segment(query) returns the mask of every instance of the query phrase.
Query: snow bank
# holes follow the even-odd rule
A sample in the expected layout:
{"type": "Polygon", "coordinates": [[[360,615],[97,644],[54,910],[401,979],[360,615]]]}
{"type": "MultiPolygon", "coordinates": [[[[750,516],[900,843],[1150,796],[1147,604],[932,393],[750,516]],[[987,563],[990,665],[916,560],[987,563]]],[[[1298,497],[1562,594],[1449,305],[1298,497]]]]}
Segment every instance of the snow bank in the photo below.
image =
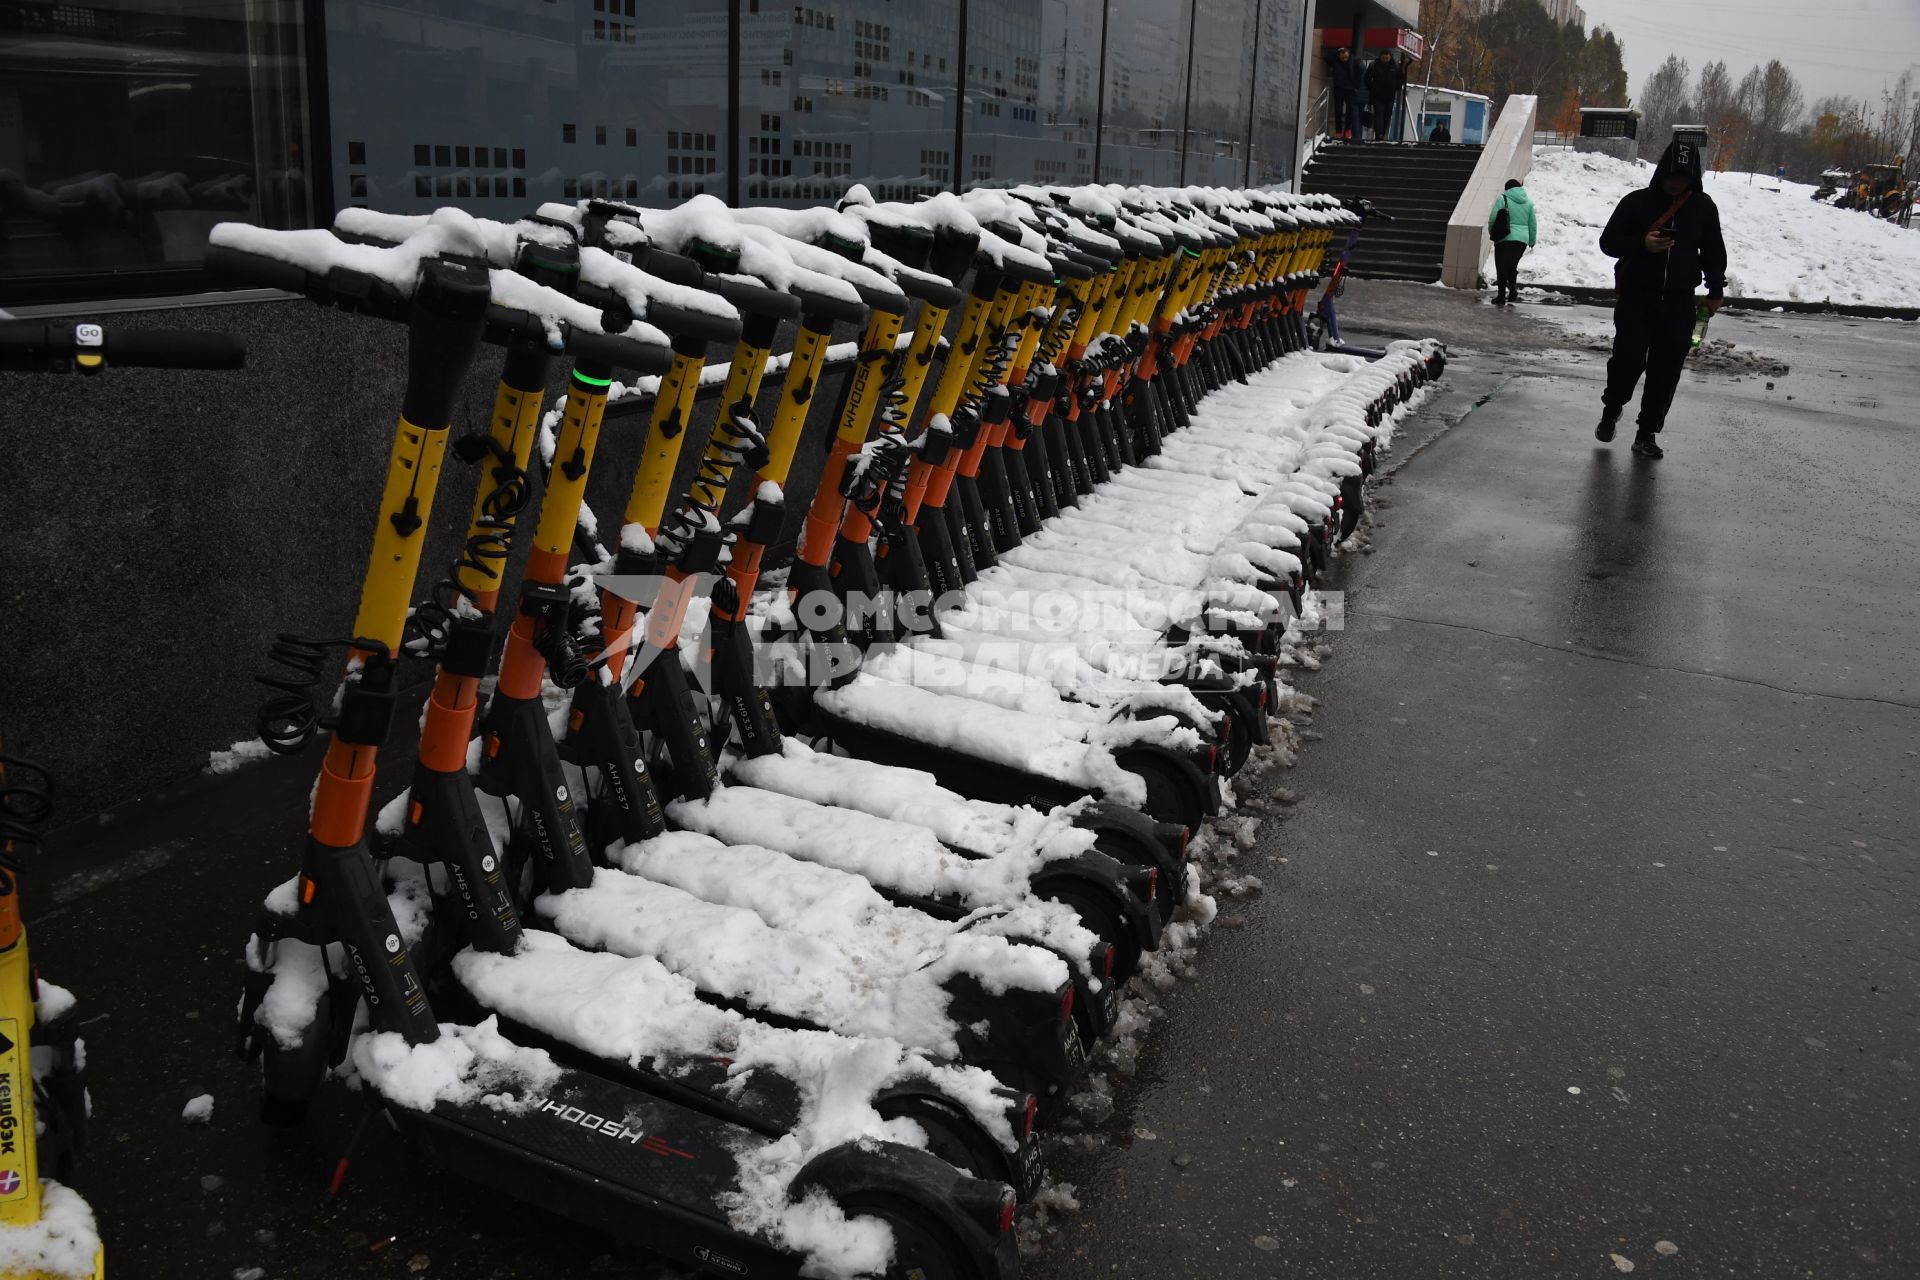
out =
{"type": "MultiPolygon", "coordinates": [[[[1718,205],[1729,252],[1729,296],[1760,299],[1882,306],[1920,306],[1920,235],[1861,213],[1814,202],[1810,185],[1732,173],[1707,175],[1706,190],[1718,205]]],[[[1522,261],[1521,274],[1527,284],[1611,288],[1613,262],[1598,250],[1598,237],[1619,198],[1651,181],[1652,164],[1553,148],[1536,148],[1534,169],[1526,184],[1539,214],[1540,242],[1522,261]]]]}

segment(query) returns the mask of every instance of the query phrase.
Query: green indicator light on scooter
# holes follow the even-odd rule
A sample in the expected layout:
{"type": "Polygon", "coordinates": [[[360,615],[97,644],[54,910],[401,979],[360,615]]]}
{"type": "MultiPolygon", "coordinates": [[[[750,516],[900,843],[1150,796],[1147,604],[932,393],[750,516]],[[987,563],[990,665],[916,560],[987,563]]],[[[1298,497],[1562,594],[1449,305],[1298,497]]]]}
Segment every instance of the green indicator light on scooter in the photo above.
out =
{"type": "Polygon", "coordinates": [[[589,386],[602,388],[609,387],[612,382],[611,378],[599,378],[584,374],[577,370],[573,371],[572,376],[576,381],[589,386]]]}
{"type": "Polygon", "coordinates": [[[1199,253],[1190,249],[1183,248],[1183,252],[1189,257],[1197,259],[1203,256],[1199,253]]]}

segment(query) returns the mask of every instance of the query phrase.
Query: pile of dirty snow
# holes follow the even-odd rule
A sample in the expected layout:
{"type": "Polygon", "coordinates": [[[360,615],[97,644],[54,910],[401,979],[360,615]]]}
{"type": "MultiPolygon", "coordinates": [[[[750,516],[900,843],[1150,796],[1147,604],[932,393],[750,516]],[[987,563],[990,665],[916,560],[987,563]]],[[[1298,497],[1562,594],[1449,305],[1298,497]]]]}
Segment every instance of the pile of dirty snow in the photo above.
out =
{"type": "MultiPolygon", "coordinates": [[[[1728,296],[1769,300],[1899,307],[1920,306],[1920,233],[1851,210],[1840,210],[1812,200],[1813,186],[1738,173],[1707,174],[1706,190],[1718,206],[1729,253],[1728,296]]],[[[1555,148],[1535,148],[1533,172],[1525,181],[1538,213],[1539,243],[1521,262],[1522,281],[1528,285],[1611,288],[1613,261],[1599,251],[1598,237],[1620,197],[1651,182],[1652,164],[1555,148]]]]}

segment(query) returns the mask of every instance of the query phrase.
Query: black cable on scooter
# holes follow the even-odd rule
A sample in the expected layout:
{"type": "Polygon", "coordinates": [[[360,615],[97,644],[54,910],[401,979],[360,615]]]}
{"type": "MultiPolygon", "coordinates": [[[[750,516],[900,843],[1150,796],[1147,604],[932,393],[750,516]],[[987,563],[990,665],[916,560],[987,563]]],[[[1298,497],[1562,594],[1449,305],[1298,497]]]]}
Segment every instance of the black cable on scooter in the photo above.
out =
{"type": "Polygon", "coordinates": [[[492,585],[502,581],[510,553],[512,529],[529,504],[532,490],[528,475],[492,436],[475,432],[454,440],[449,448],[462,461],[472,465],[491,455],[493,486],[480,501],[481,514],[474,531],[444,578],[431,587],[426,601],[415,606],[403,645],[410,656],[442,658],[463,592],[460,583],[463,570],[492,585]]]}
{"type": "Polygon", "coordinates": [[[278,692],[265,698],[256,711],[255,724],[257,734],[270,752],[280,755],[298,755],[319,730],[334,728],[334,718],[320,714],[320,689],[330,650],[385,649],[374,640],[343,638],[316,639],[285,632],[278,633],[268,652],[268,661],[285,669],[281,672],[255,675],[255,682],[278,692]]]}
{"type": "Polygon", "coordinates": [[[51,819],[53,808],[51,775],[42,765],[0,751],[0,898],[15,894],[24,857],[38,849],[42,832],[51,819]]]}

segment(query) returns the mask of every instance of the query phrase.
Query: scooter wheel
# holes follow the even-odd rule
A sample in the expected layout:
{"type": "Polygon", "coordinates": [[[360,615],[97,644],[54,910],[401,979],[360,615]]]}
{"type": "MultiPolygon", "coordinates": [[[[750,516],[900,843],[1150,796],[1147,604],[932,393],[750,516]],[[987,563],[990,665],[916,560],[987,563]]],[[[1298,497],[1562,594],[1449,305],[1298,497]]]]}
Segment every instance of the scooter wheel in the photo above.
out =
{"type": "Polygon", "coordinates": [[[1155,752],[1129,750],[1116,753],[1116,761],[1124,768],[1140,777],[1147,788],[1144,812],[1157,820],[1198,830],[1207,814],[1207,799],[1196,791],[1197,770],[1190,770],[1155,752]]]}
{"type": "Polygon", "coordinates": [[[839,1202],[846,1216],[872,1216],[887,1224],[893,1232],[895,1247],[892,1262],[882,1275],[885,1280],[993,1280],[969,1259],[964,1248],[950,1230],[919,1207],[898,1197],[862,1193],[839,1202]]]}
{"type": "Polygon", "coordinates": [[[1364,507],[1364,486],[1359,476],[1345,478],[1340,486],[1345,501],[1341,513],[1340,536],[1343,541],[1351,536],[1359,523],[1364,507]]]}
{"type": "MultiPolygon", "coordinates": [[[[1114,952],[1114,977],[1122,983],[1138,971],[1142,953],[1139,943],[1113,906],[1068,878],[1062,877],[1036,887],[1036,896],[1057,902],[1074,911],[1083,925],[1112,947],[1114,952]]],[[[1076,1006],[1075,1016],[1079,1018],[1081,1012],[1076,1006]]]]}
{"type": "Polygon", "coordinates": [[[1243,706],[1236,706],[1229,720],[1227,738],[1218,742],[1219,756],[1217,771],[1224,777],[1236,776],[1244,766],[1254,745],[1253,732],[1247,718],[1248,714],[1243,706]]]}
{"type": "Polygon", "coordinates": [[[884,1096],[876,1101],[876,1110],[885,1119],[908,1118],[917,1122],[928,1137],[927,1150],[955,1168],[976,1178],[1016,1185],[1021,1178],[1013,1157],[999,1148],[972,1118],[940,1098],[918,1093],[884,1096]]]}
{"type": "MultiPolygon", "coordinates": [[[[1159,848],[1148,845],[1153,838],[1133,830],[1112,826],[1092,827],[1098,834],[1095,848],[1127,866],[1152,868],[1159,872],[1155,883],[1154,900],[1163,920],[1169,919],[1178,904],[1181,890],[1176,872],[1181,864],[1169,864],[1168,856],[1159,848]]],[[[1116,954],[1116,974],[1118,970],[1118,958],[1116,954]]]]}

